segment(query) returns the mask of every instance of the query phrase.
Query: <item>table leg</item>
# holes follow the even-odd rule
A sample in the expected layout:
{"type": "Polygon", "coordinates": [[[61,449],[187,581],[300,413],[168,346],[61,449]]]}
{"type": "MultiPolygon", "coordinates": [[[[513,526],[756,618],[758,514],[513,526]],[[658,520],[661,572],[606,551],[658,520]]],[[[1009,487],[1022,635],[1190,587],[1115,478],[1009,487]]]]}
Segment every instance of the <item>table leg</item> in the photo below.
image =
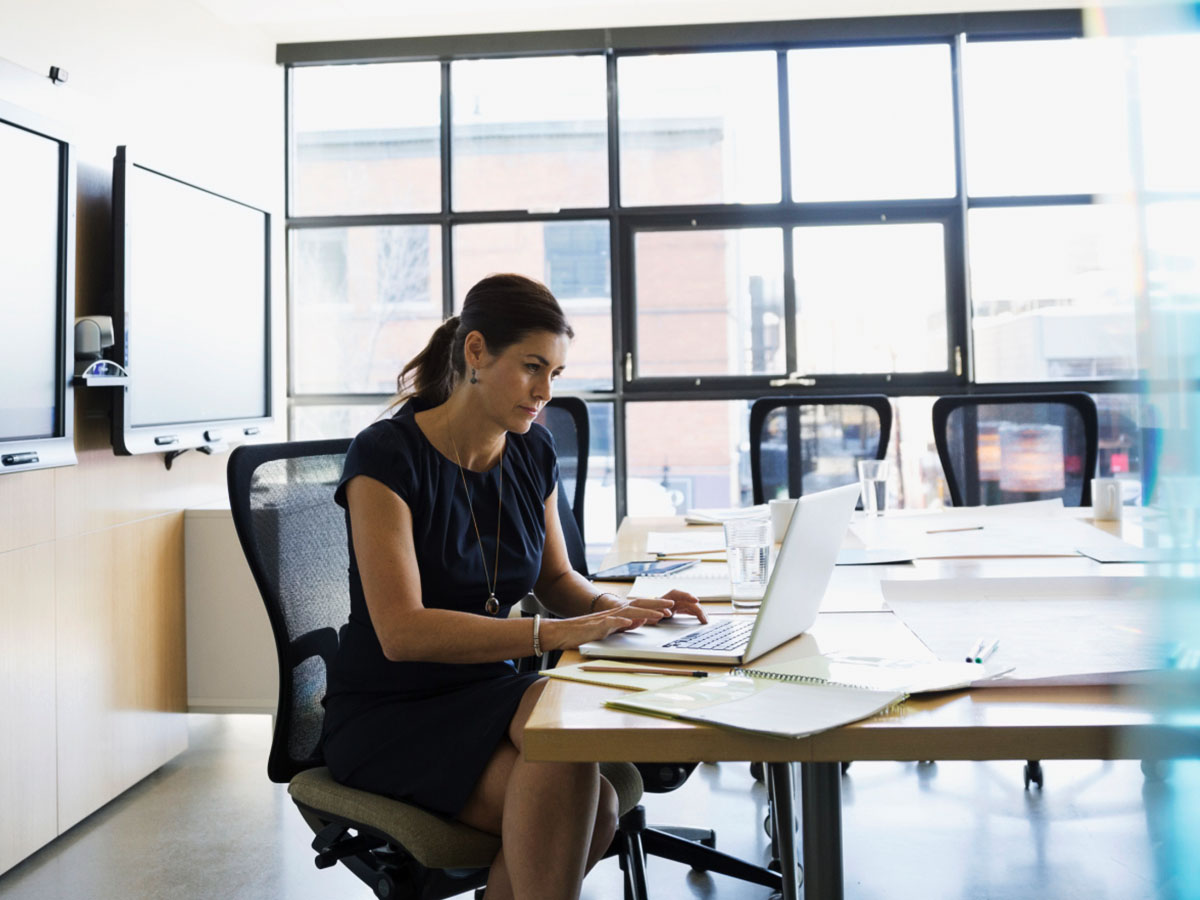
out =
{"type": "Polygon", "coordinates": [[[795,788],[791,763],[767,763],[767,778],[771,793],[773,818],[772,831],[781,871],[782,883],[781,900],[800,900],[795,839],[795,788]]]}
{"type": "Polygon", "coordinates": [[[803,856],[804,870],[805,900],[842,900],[844,892],[841,837],[841,766],[838,762],[801,763],[803,856]]]}

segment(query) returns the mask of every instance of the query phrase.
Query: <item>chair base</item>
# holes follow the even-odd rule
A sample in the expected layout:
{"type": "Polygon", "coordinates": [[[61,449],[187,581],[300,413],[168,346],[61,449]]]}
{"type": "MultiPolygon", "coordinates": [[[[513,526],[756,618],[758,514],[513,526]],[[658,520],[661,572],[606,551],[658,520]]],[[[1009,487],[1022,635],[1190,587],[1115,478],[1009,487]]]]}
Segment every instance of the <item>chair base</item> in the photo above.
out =
{"type": "Polygon", "coordinates": [[[782,879],[780,874],[729,855],[715,849],[716,836],[711,830],[673,827],[651,827],[646,824],[644,808],[639,805],[621,817],[615,842],[620,852],[622,869],[625,874],[625,900],[644,900],[647,896],[645,865],[647,856],[656,856],[685,864],[698,872],[712,872],[770,888],[776,891],[782,890],[782,879]]]}

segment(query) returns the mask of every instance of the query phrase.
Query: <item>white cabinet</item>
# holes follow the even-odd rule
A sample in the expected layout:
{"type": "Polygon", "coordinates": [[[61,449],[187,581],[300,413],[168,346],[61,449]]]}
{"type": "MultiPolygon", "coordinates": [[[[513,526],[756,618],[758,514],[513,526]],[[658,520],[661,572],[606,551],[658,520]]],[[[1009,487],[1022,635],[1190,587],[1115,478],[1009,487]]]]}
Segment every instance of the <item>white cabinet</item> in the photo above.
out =
{"type": "Polygon", "coordinates": [[[187,694],[189,710],[209,712],[275,712],[278,692],[277,657],[265,607],[243,555],[228,508],[202,508],[185,510],[186,633],[187,637],[187,694]]]}

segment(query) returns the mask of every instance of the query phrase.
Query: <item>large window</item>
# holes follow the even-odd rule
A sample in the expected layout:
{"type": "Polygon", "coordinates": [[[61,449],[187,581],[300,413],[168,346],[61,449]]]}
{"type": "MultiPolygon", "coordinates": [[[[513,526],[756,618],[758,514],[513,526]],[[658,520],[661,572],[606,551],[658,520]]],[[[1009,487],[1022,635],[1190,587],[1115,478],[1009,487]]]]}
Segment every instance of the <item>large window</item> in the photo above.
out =
{"type": "MultiPolygon", "coordinates": [[[[577,333],[559,389],[586,397],[595,423],[587,518],[594,551],[622,516],[749,501],[748,408],[755,397],[771,394],[885,393],[893,398],[893,492],[904,506],[934,506],[946,500],[929,419],[933,398],[952,393],[1078,389],[1097,395],[1102,421],[1101,471],[1128,480],[1130,500],[1141,492],[1143,350],[1149,326],[1138,319],[1138,297],[1200,297],[1200,252],[1186,235],[1200,220],[1196,132],[1183,124],[1200,56],[1194,39],[1155,39],[1131,47],[1115,41],[1082,39],[1079,14],[1043,12],[647,29],[547,34],[463,38],[405,39],[371,45],[372,63],[355,59],[357,44],[281,47],[289,66],[289,233],[291,422],[295,438],[349,433],[385,408],[398,371],[480,277],[511,270],[542,279],[560,299],[577,333]],[[1131,188],[1150,191],[1144,216],[1125,202],[1131,188]],[[1128,85],[1143,85],[1141,106],[1129,103],[1128,85]]],[[[1183,336],[1195,334],[1193,304],[1162,300],[1160,319],[1183,336]]],[[[826,422],[822,439],[846,440],[845,423],[826,422]]],[[[1194,341],[1176,346],[1180,366],[1195,355],[1194,341]]],[[[842,462],[831,457],[822,476],[835,477],[842,462]]]]}

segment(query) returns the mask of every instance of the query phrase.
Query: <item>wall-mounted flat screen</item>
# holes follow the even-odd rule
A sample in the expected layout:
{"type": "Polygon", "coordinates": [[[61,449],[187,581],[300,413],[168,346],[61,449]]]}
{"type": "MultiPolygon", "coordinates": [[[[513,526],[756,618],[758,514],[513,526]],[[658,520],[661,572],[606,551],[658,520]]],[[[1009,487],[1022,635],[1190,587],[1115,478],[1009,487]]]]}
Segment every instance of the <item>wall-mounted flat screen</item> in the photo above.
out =
{"type": "Polygon", "coordinates": [[[72,148],[61,127],[0,99],[0,401],[0,473],[74,464],[73,414],[69,384],[73,348],[74,288],[74,245],[76,188],[72,148]]]}
{"type": "Polygon", "coordinates": [[[114,162],[115,323],[118,357],[130,375],[114,413],[114,446],[118,453],[145,453],[210,447],[246,441],[271,419],[270,324],[270,217],[267,212],[170,176],[133,160],[126,147],[119,147],[114,162]]]}

